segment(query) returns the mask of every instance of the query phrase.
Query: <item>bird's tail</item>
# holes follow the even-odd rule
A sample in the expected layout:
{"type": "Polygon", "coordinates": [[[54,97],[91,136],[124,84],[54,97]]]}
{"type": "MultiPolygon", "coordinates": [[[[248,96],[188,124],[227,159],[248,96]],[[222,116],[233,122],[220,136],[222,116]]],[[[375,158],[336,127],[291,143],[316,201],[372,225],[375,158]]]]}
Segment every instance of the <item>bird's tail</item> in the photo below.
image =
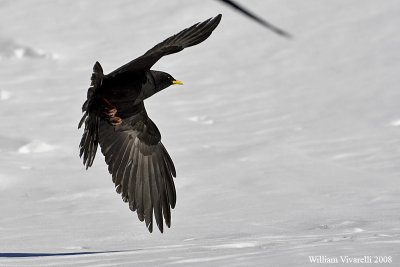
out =
{"type": "Polygon", "coordinates": [[[91,166],[94,160],[97,150],[99,137],[98,134],[99,125],[100,121],[100,117],[97,112],[94,108],[95,95],[96,89],[100,87],[104,76],[102,67],[99,62],[96,62],[93,68],[93,73],[91,77],[91,85],[88,90],[87,95],[87,99],[82,107],[83,116],[78,125],[78,130],[85,122],[84,132],[79,146],[80,150],[80,157],[84,156],[83,157],[83,162],[86,167],[86,169],[91,166]]]}

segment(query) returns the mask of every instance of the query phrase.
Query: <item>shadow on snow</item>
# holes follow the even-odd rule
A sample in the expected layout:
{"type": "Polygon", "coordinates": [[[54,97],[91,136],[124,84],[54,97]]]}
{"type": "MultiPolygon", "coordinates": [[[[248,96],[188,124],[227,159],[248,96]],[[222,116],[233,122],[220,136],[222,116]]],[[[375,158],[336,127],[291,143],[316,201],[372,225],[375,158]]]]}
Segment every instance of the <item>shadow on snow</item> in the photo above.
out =
{"type": "Polygon", "coordinates": [[[52,257],[65,256],[86,255],[98,254],[117,253],[126,252],[137,251],[135,250],[121,250],[119,251],[97,251],[79,252],[59,253],[11,253],[13,252],[7,253],[0,253],[0,258],[14,258],[33,257],[52,257]]]}

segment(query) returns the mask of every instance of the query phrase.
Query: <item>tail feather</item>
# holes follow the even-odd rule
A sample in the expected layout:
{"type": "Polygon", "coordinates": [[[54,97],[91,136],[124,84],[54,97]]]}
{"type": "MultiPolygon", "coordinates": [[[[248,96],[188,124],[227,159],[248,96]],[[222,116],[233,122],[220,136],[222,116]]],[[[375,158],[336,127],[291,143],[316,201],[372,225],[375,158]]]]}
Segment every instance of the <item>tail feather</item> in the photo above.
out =
{"type": "Polygon", "coordinates": [[[79,146],[80,150],[80,157],[83,158],[83,162],[87,169],[88,167],[92,166],[97,150],[99,137],[98,134],[99,125],[100,121],[100,117],[94,107],[96,89],[101,86],[104,74],[103,75],[103,70],[99,62],[96,62],[93,68],[93,73],[91,77],[91,85],[88,91],[87,95],[87,99],[82,107],[83,116],[78,125],[78,129],[82,127],[83,123],[85,124],[84,132],[79,146]]]}

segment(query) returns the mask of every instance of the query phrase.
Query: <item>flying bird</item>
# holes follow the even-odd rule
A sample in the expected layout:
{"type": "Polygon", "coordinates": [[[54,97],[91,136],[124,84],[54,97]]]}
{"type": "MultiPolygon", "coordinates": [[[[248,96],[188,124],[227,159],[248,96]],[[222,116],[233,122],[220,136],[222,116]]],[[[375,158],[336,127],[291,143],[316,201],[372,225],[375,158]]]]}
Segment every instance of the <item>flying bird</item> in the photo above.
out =
{"type": "Polygon", "coordinates": [[[123,201],[129,203],[129,208],[136,212],[140,221],[144,221],[149,231],[153,231],[153,214],[159,230],[163,233],[163,217],[167,226],[171,226],[171,211],[176,205],[176,193],[173,178],[177,176],[174,163],[161,141],[161,135],[155,123],[148,117],[144,104],[144,100],[171,85],[179,85],[183,83],[165,72],[150,69],[156,62],[164,56],[176,53],[186,48],[199,44],[207,39],[220,22],[222,15],[220,14],[215,17],[189,27],[159,43],[142,55],[108,74],[104,74],[102,67],[98,61],[94,64],[90,87],[87,93],[87,98],[82,107],[83,116],[79,123],[78,129],[84,124],[84,131],[80,144],[80,155],[86,168],[92,166],[99,144],[106,162],[117,192],[122,196],[123,201]]]}
{"type": "Polygon", "coordinates": [[[265,27],[279,35],[289,38],[291,38],[291,35],[287,32],[286,31],[281,29],[269,22],[265,20],[254,14],[240,5],[236,2],[231,0],[218,0],[220,1],[235,9],[244,15],[255,21],[259,23],[265,27]]]}

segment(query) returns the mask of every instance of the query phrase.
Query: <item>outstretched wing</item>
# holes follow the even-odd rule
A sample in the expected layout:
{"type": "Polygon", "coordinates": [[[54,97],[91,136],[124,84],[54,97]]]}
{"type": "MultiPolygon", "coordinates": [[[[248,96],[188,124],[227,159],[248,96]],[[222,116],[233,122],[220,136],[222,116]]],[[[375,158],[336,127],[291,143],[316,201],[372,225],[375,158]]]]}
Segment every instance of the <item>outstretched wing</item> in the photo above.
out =
{"type": "Polygon", "coordinates": [[[122,72],[129,71],[145,71],[150,69],[161,57],[181,51],[185,48],[196,45],[202,42],[208,38],[211,34],[213,30],[217,27],[220,22],[222,15],[220,14],[215,17],[207,20],[201,23],[198,23],[168,38],[162,42],[158,44],[146,52],[145,54],[126,64],[109,74],[108,75],[112,76],[122,72]]]}
{"type": "Polygon", "coordinates": [[[114,183],[116,187],[117,192],[121,194],[124,201],[129,203],[129,206],[132,211],[136,211],[140,221],[144,220],[149,231],[152,232],[153,228],[153,213],[158,227],[163,233],[163,216],[167,226],[170,227],[171,219],[171,214],[170,209],[175,207],[176,199],[176,195],[173,177],[177,177],[174,165],[167,151],[161,142],[161,136],[159,131],[156,126],[147,115],[143,106],[142,112],[122,120],[121,124],[115,126],[105,120],[101,120],[99,127],[99,142],[114,183]]]}

